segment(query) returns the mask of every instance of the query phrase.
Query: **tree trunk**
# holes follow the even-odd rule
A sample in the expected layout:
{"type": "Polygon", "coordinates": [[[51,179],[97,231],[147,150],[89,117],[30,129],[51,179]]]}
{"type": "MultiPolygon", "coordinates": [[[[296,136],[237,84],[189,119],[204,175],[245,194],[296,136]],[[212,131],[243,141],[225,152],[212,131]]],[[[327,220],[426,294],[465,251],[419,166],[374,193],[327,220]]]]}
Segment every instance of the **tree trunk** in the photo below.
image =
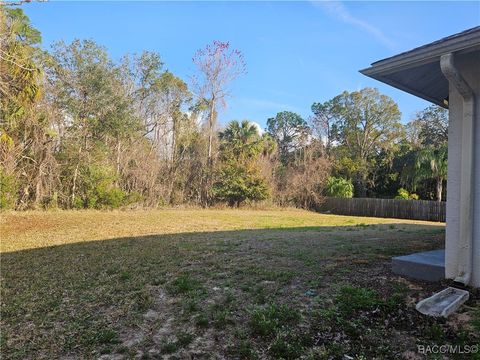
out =
{"type": "Polygon", "coordinates": [[[36,179],[35,188],[35,196],[34,203],[36,207],[40,204],[42,196],[42,184],[43,164],[43,158],[38,168],[38,171],[36,179]]]}
{"type": "Polygon", "coordinates": [[[210,103],[209,119],[208,130],[208,153],[207,157],[209,166],[213,165],[212,164],[212,151],[213,133],[215,118],[215,100],[213,96],[210,103]]]}
{"type": "Polygon", "coordinates": [[[171,158],[171,164],[173,165],[175,161],[176,157],[176,153],[177,135],[177,122],[175,116],[176,115],[172,116],[172,139],[171,158]]]}
{"type": "Polygon", "coordinates": [[[442,200],[443,182],[443,179],[439,178],[438,180],[437,178],[436,189],[436,198],[438,202],[441,202],[442,200]]]}
{"type": "MultiPolygon", "coordinates": [[[[78,161],[74,171],[73,182],[72,186],[71,203],[72,208],[74,205],[76,194],[76,185],[78,174],[79,169],[81,160],[82,148],[83,147],[79,146],[78,157],[78,161]]],[[[85,138],[85,144],[86,142],[86,136],[85,138]]]]}
{"type": "Polygon", "coordinates": [[[77,163],[77,165],[74,172],[73,181],[72,189],[71,202],[71,206],[73,207],[75,202],[76,188],[76,182],[78,174],[79,164],[81,163],[77,163]]]}
{"type": "Polygon", "coordinates": [[[41,190],[42,186],[41,175],[37,176],[35,188],[35,197],[34,202],[35,206],[38,206],[40,204],[41,198],[41,190]]]}
{"type": "Polygon", "coordinates": [[[120,165],[121,145],[121,141],[119,140],[117,140],[117,146],[116,153],[117,151],[116,162],[116,170],[117,176],[116,183],[118,186],[118,179],[120,176],[120,165]]]}
{"type": "Polygon", "coordinates": [[[356,197],[364,198],[367,197],[366,180],[366,175],[360,174],[357,178],[355,184],[356,185],[355,187],[356,197]]]}
{"type": "Polygon", "coordinates": [[[215,98],[213,95],[210,101],[210,105],[208,125],[208,141],[207,160],[207,164],[206,173],[203,174],[203,184],[201,194],[203,207],[207,207],[209,204],[209,199],[210,195],[209,190],[211,185],[211,181],[213,169],[213,139],[216,113],[215,112],[215,98]]]}

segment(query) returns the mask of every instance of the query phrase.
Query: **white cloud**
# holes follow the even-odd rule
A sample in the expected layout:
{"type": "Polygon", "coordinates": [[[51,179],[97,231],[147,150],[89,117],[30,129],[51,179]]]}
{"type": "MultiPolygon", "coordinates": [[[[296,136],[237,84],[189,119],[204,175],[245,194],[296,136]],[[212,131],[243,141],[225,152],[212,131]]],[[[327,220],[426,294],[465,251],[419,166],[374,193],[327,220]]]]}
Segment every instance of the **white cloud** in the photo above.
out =
{"type": "Polygon", "coordinates": [[[350,24],[370,34],[380,42],[391,50],[395,50],[396,44],[390,39],[379,29],[373,25],[367,22],[352,15],[341,1],[312,1],[310,2],[316,7],[320,7],[327,13],[331,16],[345,23],[350,24]]]}
{"type": "Polygon", "coordinates": [[[259,123],[258,123],[254,121],[250,121],[249,120],[250,124],[254,125],[257,129],[260,136],[262,136],[263,135],[265,131],[264,130],[259,123]]]}

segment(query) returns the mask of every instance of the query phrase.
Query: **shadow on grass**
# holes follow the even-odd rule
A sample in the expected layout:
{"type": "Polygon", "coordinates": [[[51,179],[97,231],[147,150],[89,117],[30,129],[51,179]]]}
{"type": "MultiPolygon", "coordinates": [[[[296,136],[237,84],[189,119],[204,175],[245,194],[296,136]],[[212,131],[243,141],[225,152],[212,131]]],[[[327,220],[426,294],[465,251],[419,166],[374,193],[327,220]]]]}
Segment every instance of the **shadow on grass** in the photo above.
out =
{"type": "MultiPolygon", "coordinates": [[[[444,240],[444,226],[408,224],[399,223],[346,226],[304,227],[166,234],[92,241],[5,253],[1,254],[2,298],[2,350],[8,358],[56,357],[68,354],[87,356],[159,346],[148,333],[145,317],[151,310],[157,318],[156,328],[163,326],[166,335],[185,330],[185,323],[201,328],[212,326],[227,337],[243,339],[248,307],[270,302],[276,302],[302,308],[333,292],[337,283],[347,283],[372,288],[384,285],[386,294],[394,288],[389,262],[391,256],[441,248],[444,240]],[[129,338],[132,327],[143,329],[135,342],[129,338]]],[[[180,344],[181,340],[173,340],[167,344],[180,344]]],[[[176,338],[195,340],[186,335],[176,338]]]]}

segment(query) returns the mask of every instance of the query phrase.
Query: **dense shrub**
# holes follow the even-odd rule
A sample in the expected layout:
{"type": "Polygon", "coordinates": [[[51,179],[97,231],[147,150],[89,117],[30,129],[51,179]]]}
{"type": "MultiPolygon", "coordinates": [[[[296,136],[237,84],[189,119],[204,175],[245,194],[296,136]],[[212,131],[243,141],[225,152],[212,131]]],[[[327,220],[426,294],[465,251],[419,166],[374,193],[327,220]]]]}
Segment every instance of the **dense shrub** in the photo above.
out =
{"type": "Polygon", "coordinates": [[[343,178],[339,178],[331,176],[327,179],[326,194],[328,196],[335,197],[348,198],[352,198],[353,196],[354,189],[353,185],[351,181],[343,178]]]}
{"type": "Polygon", "coordinates": [[[395,199],[414,200],[418,200],[419,198],[419,196],[417,194],[413,193],[409,193],[408,190],[407,190],[403,188],[399,188],[397,194],[395,197],[395,199]]]}
{"type": "Polygon", "coordinates": [[[213,187],[213,195],[216,200],[225,201],[231,206],[237,206],[248,200],[255,201],[264,200],[268,198],[270,194],[268,184],[256,169],[249,169],[241,166],[229,165],[220,170],[218,176],[218,180],[213,187]]]}
{"type": "Polygon", "coordinates": [[[117,178],[113,169],[109,166],[95,165],[91,165],[84,168],[82,174],[81,195],[75,199],[74,206],[76,208],[93,208],[97,209],[112,208],[118,208],[138,201],[142,198],[136,193],[128,194],[117,186],[117,178]]]}
{"type": "Polygon", "coordinates": [[[306,209],[316,209],[323,201],[324,189],[330,169],[330,163],[326,158],[313,156],[312,152],[303,159],[297,160],[296,163],[292,164],[285,169],[285,186],[284,193],[289,204],[306,209]]]}

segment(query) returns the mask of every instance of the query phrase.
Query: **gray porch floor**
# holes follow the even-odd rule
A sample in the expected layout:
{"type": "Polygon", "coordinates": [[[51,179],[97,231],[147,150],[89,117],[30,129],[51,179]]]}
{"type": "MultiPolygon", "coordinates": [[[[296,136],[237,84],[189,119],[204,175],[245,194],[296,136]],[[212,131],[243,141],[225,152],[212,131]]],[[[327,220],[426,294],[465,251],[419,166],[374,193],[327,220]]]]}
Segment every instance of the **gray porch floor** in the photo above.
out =
{"type": "Polygon", "coordinates": [[[445,278],[445,250],[435,250],[433,251],[421,252],[403,256],[394,257],[392,260],[392,271],[396,274],[416,279],[435,282],[435,281],[439,281],[445,278]]]}

